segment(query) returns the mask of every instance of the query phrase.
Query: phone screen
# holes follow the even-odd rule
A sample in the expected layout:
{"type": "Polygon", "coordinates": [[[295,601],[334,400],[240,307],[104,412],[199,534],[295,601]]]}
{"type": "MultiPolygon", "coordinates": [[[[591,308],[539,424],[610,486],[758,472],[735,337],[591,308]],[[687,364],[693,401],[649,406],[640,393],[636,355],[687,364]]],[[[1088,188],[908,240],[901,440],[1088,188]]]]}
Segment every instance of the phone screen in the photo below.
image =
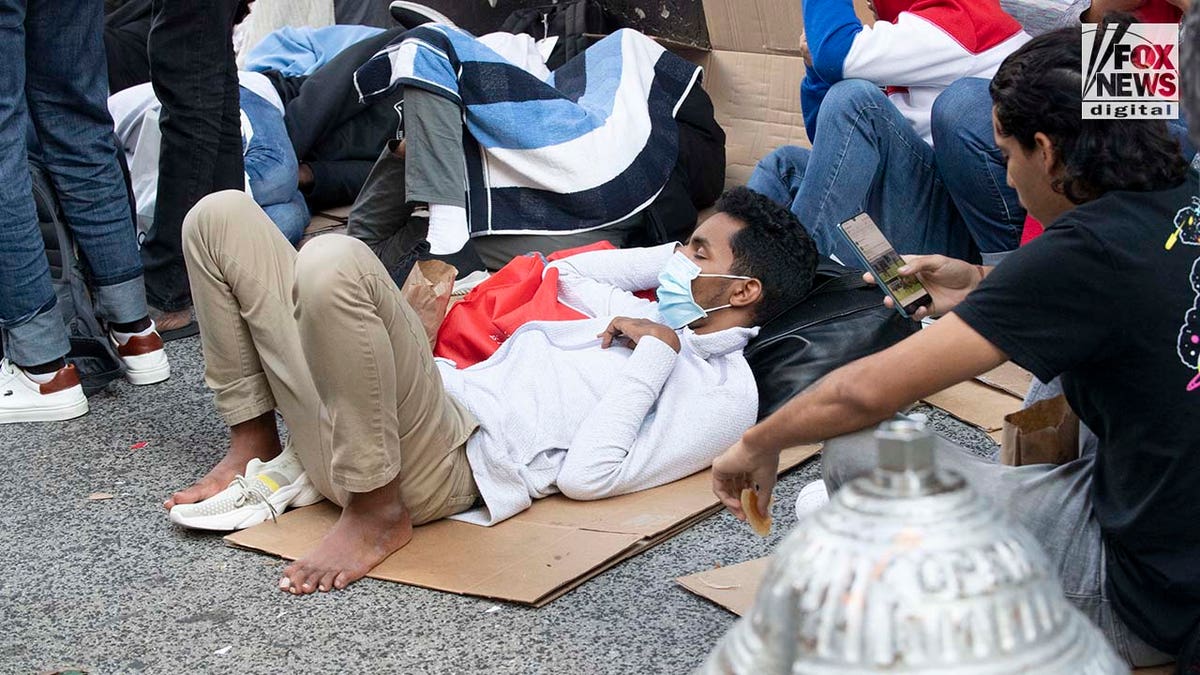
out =
{"type": "Polygon", "coordinates": [[[928,304],[931,298],[916,277],[902,277],[898,271],[905,263],[901,256],[896,252],[870,217],[863,213],[841,224],[841,229],[857,250],[874,275],[878,283],[885,288],[905,314],[909,314],[921,305],[928,304]]]}

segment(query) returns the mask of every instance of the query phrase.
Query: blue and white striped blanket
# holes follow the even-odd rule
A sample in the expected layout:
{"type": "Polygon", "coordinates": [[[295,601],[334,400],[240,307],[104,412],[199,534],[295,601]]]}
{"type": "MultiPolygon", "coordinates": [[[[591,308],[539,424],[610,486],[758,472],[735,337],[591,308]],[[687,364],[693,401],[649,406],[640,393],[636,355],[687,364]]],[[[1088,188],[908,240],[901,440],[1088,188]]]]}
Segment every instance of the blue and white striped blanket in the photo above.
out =
{"type": "Polygon", "coordinates": [[[388,45],[356,72],[355,81],[364,102],[383,96],[399,85],[423,88],[460,103],[464,108],[468,212],[473,236],[497,232],[542,234],[586,231],[619,221],[649,205],[665,185],[678,156],[678,131],[673,115],[700,77],[700,68],[667,51],[638,31],[622,30],[608,36],[552,73],[546,81],[512,64],[467,33],[446,25],[426,25],[407,32],[398,42],[388,45]]]}

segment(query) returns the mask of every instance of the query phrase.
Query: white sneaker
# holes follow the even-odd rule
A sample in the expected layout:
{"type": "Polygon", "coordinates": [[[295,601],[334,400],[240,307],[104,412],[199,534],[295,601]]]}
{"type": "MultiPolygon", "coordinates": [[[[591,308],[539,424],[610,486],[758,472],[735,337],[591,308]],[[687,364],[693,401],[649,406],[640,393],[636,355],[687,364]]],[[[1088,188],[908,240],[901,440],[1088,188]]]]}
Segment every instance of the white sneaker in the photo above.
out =
{"type": "Polygon", "coordinates": [[[266,464],[256,458],[249,461],[244,475],[237,476],[225,490],[198,503],[177,505],[170,510],[169,517],[172,522],[191,529],[227,531],[244,529],[275,518],[288,508],[297,508],[318,502],[323,498],[302,470],[298,473],[286,471],[286,466],[271,466],[282,458],[284,463],[296,461],[294,456],[286,456],[286,453],[266,464]],[[289,475],[296,476],[289,480],[289,475]]]}
{"type": "Polygon", "coordinates": [[[82,416],[90,410],[74,365],[69,364],[55,373],[53,379],[43,384],[36,383],[23,371],[7,359],[1,359],[0,364],[0,423],[62,421],[82,416]]]}
{"type": "Polygon", "coordinates": [[[130,383],[136,386],[155,384],[167,380],[170,376],[170,368],[161,337],[152,322],[149,335],[132,335],[125,344],[121,344],[110,330],[109,338],[113,346],[117,351],[125,367],[125,376],[130,383]]]}
{"type": "Polygon", "coordinates": [[[825,506],[829,501],[828,491],[823,480],[818,479],[809,483],[802,488],[798,495],[796,502],[796,511],[797,519],[802,521],[825,506]]]}

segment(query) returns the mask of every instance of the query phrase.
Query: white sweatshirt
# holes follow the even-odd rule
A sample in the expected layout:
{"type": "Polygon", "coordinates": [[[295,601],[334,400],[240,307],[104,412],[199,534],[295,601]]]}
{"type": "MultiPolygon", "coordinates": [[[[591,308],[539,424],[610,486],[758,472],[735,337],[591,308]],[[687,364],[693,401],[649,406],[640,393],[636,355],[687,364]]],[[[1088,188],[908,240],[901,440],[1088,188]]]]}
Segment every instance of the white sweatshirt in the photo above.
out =
{"type": "Polygon", "coordinates": [[[481,423],[466,445],[469,462],[486,507],[454,516],[468,522],[491,526],[524,510],[536,499],[560,492],[575,500],[599,499],[666,484],[704,469],[756,421],[758,402],[755,381],[741,351],[758,328],[735,328],[699,336],[689,329],[678,331],[682,347],[679,354],[657,338],[643,338],[634,350],[615,344],[605,351],[596,337],[615,315],[658,320],[657,304],[634,296],[632,292],[657,286],[657,276],[673,253],[674,243],[652,248],[591,252],[551,264],[560,273],[559,300],[596,319],[559,322],[530,322],[514,333],[490,359],[462,371],[438,362],[448,393],[468,408],[481,423]]]}

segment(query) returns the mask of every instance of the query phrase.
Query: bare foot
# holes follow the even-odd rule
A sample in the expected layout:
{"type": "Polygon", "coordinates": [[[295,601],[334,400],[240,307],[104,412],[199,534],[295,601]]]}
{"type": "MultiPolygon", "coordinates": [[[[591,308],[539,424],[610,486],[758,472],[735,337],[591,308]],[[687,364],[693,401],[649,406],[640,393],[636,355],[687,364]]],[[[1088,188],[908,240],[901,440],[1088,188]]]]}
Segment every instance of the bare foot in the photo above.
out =
{"type": "Polygon", "coordinates": [[[363,577],[378,564],[411,540],[413,531],[410,515],[399,497],[399,475],[391,483],[371,492],[353,494],[334,527],[310,553],[287,567],[278,585],[280,590],[295,595],[304,595],[319,591],[340,590],[363,577]]]}
{"type": "Polygon", "coordinates": [[[231,427],[230,447],[226,456],[202,478],[190,487],[175,493],[162,504],[168,511],[177,504],[187,504],[199,502],[219,492],[228,486],[235,476],[242,473],[250,459],[257,458],[265,462],[279,455],[281,451],[274,410],[258,417],[231,427]]]}
{"type": "Polygon", "coordinates": [[[192,320],[192,310],[190,307],[177,311],[160,313],[155,320],[155,324],[157,329],[160,334],[164,332],[181,328],[189,324],[192,320]]]}

